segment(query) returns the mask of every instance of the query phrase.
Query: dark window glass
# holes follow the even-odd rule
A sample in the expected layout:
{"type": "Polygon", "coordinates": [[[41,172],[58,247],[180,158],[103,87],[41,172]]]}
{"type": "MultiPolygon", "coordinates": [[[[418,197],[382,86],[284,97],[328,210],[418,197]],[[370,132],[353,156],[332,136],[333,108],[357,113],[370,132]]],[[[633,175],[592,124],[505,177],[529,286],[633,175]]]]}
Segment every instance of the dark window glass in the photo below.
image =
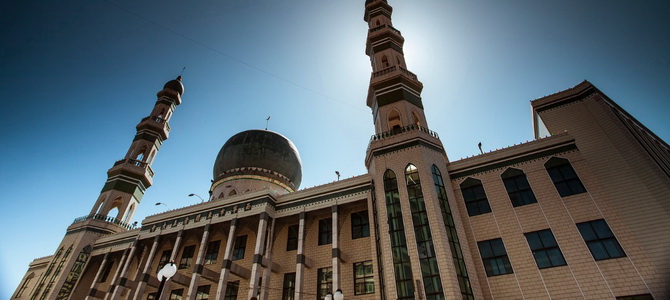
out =
{"type": "Polygon", "coordinates": [[[233,255],[232,256],[232,260],[239,260],[244,258],[247,240],[247,235],[243,235],[241,236],[237,236],[235,240],[233,255]]]}
{"type": "Polygon", "coordinates": [[[282,292],[282,300],[294,300],[295,292],[295,287],[296,273],[285,273],[284,276],[282,292]]]}
{"type": "Polygon", "coordinates": [[[490,240],[478,242],[478,246],[485,268],[487,276],[493,276],[513,273],[513,270],[506,252],[502,239],[499,238],[490,240]]]}
{"type": "Polygon", "coordinates": [[[224,296],[224,300],[236,300],[238,295],[239,283],[239,281],[232,281],[227,283],[226,292],[224,296]]]}
{"type": "Polygon", "coordinates": [[[104,269],[101,277],[100,278],[99,282],[106,282],[109,275],[113,266],[114,262],[114,261],[111,260],[107,262],[107,264],[104,269]]]}
{"type": "Polygon", "coordinates": [[[513,169],[509,169],[502,174],[503,182],[513,206],[516,207],[536,203],[537,201],[531,188],[529,184],[526,176],[521,170],[513,169]]]}
{"type": "Polygon", "coordinates": [[[332,270],[331,266],[326,268],[322,268],[318,269],[317,280],[317,299],[319,300],[323,299],[328,293],[332,293],[332,270]]]}
{"type": "Polygon", "coordinates": [[[26,278],[18,291],[15,298],[20,298],[23,293],[27,287],[29,283],[34,277],[34,276],[32,273],[30,276],[26,278]]]}
{"type": "Polygon", "coordinates": [[[286,249],[288,251],[296,250],[298,246],[299,226],[300,225],[289,225],[288,228],[287,244],[286,249]]]}
{"type": "Polygon", "coordinates": [[[625,296],[616,297],[616,300],[654,300],[653,296],[650,294],[639,294],[641,295],[625,296]]]}
{"type": "Polygon", "coordinates": [[[625,257],[626,255],[612,232],[603,218],[598,220],[590,221],[577,224],[579,230],[589,249],[595,260],[601,260],[621,257],[625,257]]]}
{"type": "Polygon", "coordinates": [[[401,208],[396,175],[392,170],[386,170],[384,177],[384,187],[387,212],[387,216],[393,261],[396,287],[398,299],[414,299],[414,284],[411,269],[411,264],[408,253],[401,208]]]}
{"type": "Polygon", "coordinates": [[[554,237],[550,229],[527,233],[525,235],[538,267],[541,269],[546,268],[566,265],[566,262],[554,237]]]}
{"type": "Polygon", "coordinates": [[[553,158],[545,164],[548,173],[561,197],[563,197],[586,192],[586,190],[576,173],[567,159],[553,158]]]}
{"type": "Polygon", "coordinates": [[[204,263],[205,265],[209,264],[213,264],[217,263],[218,253],[220,249],[220,241],[218,240],[216,241],[209,242],[209,243],[207,247],[207,251],[205,255],[205,259],[204,263]]]}
{"type": "Polygon", "coordinates": [[[156,300],[157,293],[149,293],[147,296],[147,300],[156,300]]]}
{"type": "Polygon", "coordinates": [[[418,169],[413,164],[409,164],[405,170],[405,176],[409,200],[418,252],[426,299],[430,299],[439,300],[444,299],[443,289],[441,283],[438,265],[435,252],[424,199],[418,169]]]}
{"type": "Polygon", "coordinates": [[[169,261],[172,253],[172,250],[164,250],[161,255],[161,257],[159,261],[157,270],[155,271],[157,272],[163,268],[169,261]]]}
{"type": "Polygon", "coordinates": [[[461,190],[468,213],[469,216],[474,216],[491,212],[491,209],[488,202],[485,192],[481,183],[481,181],[474,179],[468,177],[461,185],[461,190]]]}
{"type": "Polygon", "coordinates": [[[441,173],[437,167],[438,166],[432,165],[432,173],[435,189],[439,202],[444,224],[447,232],[448,240],[452,256],[453,263],[455,267],[459,283],[459,286],[463,300],[474,300],[474,295],[470,283],[469,278],[460,244],[459,238],[457,234],[453,217],[448,200],[441,173]]]}
{"type": "Polygon", "coordinates": [[[367,261],[358,263],[354,263],[354,285],[355,295],[374,294],[374,286],[373,265],[371,260],[367,261]]]}
{"type": "Polygon", "coordinates": [[[319,230],[318,245],[322,245],[331,244],[332,240],[332,218],[326,218],[328,219],[323,219],[319,221],[319,230]]]}
{"type": "Polygon", "coordinates": [[[199,286],[197,290],[196,296],[196,300],[208,300],[209,298],[210,289],[210,285],[205,285],[203,286],[199,286]]]}
{"type": "Polygon", "coordinates": [[[365,211],[355,212],[351,214],[352,234],[352,239],[362,238],[370,236],[369,221],[368,212],[366,209],[365,211]]]}
{"type": "Polygon", "coordinates": [[[172,291],[169,297],[169,300],[182,300],[183,292],[185,290],[181,289],[175,289],[177,290],[172,290],[172,291]]]}
{"type": "Polygon", "coordinates": [[[191,266],[192,261],[194,255],[195,245],[191,245],[183,248],[181,257],[178,268],[181,269],[185,269],[191,266]]]}

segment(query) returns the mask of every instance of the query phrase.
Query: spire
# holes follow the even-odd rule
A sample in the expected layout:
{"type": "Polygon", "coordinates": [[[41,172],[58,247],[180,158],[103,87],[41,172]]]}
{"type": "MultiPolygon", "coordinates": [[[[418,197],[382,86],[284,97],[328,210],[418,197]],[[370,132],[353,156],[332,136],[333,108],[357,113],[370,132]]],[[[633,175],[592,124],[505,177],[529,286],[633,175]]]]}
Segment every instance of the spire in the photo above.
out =
{"type": "Polygon", "coordinates": [[[366,0],[364,20],[369,24],[369,27],[365,53],[370,57],[372,71],[366,104],[374,111],[376,132],[379,133],[391,130],[396,126],[404,126],[412,124],[426,126],[425,118],[423,112],[423,104],[420,96],[423,86],[416,75],[408,69],[403,51],[404,39],[400,30],[394,27],[392,21],[392,7],[384,0],[366,0]],[[382,119],[390,122],[381,122],[382,119]]]}

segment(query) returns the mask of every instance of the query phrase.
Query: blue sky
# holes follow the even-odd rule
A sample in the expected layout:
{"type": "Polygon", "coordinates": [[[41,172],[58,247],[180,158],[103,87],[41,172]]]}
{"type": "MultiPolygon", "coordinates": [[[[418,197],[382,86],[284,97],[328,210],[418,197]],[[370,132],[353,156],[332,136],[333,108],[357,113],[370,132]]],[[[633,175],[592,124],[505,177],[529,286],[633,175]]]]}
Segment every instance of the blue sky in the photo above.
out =
{"type": "MultiPolygon", "coordinates": [[[[0,217],[4,222],[4,239],[0,246],[0,298],[9,298],[33,258],[52,254],[72,219],[88,213],[106,179],[106,170],[127,151],[139,120],[148,115],[163,84],[178,75],[184,66],[185,94],[172,119],[170,139],[164,143],[153,165],[156,175],[134,218],[139,221],[166,208],[153,203],[164,202],[172,209],[196,203],[189,193],[207,196],[215,156],[227,138],[240,131],[265,127],[265,118],[271,114],[270,129],[284,134],[298,146],[303,162],[303,188],[335,181],[337,169],[345,178],[365,173],[364,155],[373,127],[369,108],[364,105],[371,68],[364,51],[367,26],[363,20],[363,1],[250,0],[154,1],[82,0],[60,1],[9,1],[0,13],[0,104],[0,191],[0,217]]],[[[670,137],[667,117],[670,113],[670,1],[591,0],[541,1],[522,0],[500,1],[389,0],[394,10],[394,26],[403,32],[407,65],[424,84],[423,98],[429,128],[439,133],[451,160],[476,154],[478,141],[488,151],[533,139],[529,101],[574,86],[586,78],[664,140],[670,137]]]]}

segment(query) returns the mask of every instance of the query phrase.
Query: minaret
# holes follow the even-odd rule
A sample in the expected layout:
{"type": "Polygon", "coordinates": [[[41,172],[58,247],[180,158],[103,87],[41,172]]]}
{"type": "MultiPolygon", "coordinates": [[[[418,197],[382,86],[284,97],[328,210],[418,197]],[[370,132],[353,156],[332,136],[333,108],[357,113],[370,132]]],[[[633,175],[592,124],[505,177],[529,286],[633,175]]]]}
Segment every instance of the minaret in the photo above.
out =
{"type": "Polygon", "coordinates": [[[113,167],[108,170],[108,178],[98,198],[89,215],[93,217],[105,217],[124,225],[128,225],[146,189],[151,186],[154,173],[151,167],[153,161],[162,144],[168,137],[170,129],[168,123],[176,107],[181,104],[181,97],[184,90],[180,76],[174,80],[168,81],[157,95],[158,98],[152,111],[148,116],[142,119],[136,127],[137,132],[128,151],[123,159],[116,161],[113,167]]]}
{"type": "Polygon", "coordinates": [[[168,122],[175,108],[180,104],[184,89],[180,75],[177,79],[167,82],[157,96],[157,100],[151,113],[136,126],[137,132],[125,157],[115,163],[107,172],[108,178],[94,206],[88,215],[78,218],[67,229],[65,236],[52,257],[47,269],[40,277],[30,299],[68,299],[89,258],[94,242],[102,236],[125,231],[133,228],[129,223],[146,189],[152,185],[153,171],[151,167],[154,158],[162,143],[167,139],[170,129],[168,122]]]}
{"type": "Polygon", "coordinates": [[[374,223],[377,248],[377,258],[378,289],[383,299],[474,299],[473,290],[467,270],[474,267],[465,263],[464,253],[468,253],[467,244],[460,243],[459,235],[465,237],[456,208],[453,191],[449,187],[451,183],[447,169],[448,159],[438,135],[428,128],[421,96],[423,86],[415,74],[409,71],[403,53],[404,39],[399,30],[394,27],[391,20],[393,8],[384,0],[366,0],[364,20],[369,24],[366,53],[371,59],[372,71],[366,103],[372,110],[375,133],[372,137],[366,155],[366,166],[373,179],[374,189],[371,212],[374,223]]]}

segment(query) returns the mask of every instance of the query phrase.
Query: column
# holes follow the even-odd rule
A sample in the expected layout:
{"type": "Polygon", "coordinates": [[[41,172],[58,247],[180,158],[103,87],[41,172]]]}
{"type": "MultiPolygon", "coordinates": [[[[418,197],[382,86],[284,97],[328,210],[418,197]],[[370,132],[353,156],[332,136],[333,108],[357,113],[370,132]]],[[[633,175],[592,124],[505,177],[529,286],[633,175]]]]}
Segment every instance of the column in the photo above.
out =
{"type": "Polygon", "coordinates": [[[304,245],[305,229],[305,223],[306,213],[302,211],[299,215],[299,221],[298,244],[296,262],[296,272],[295,293],[294,300],[303,300],[303,293],[305,265],[304,245]]]}
{"type": "Polygon", "coordinates": [[[127,247],[124,251],[122,256],[117,267],[113,277],[111,281],[110,280],[110,285],[109,289],[104,298],[104,300],[107,300],[111,298],[113,290],[114,290],[116,285],[114,283],[116,282],[120,275],[123,266],[124,266],[126,258],[127,258],[129,250],[127,247]]]}
{"type": "Polygon", "coordinates": [[[230,229],[227,240],[226,247],[224,254],[223,265],[221,271],[217,289],[216,300],[221,300],[224,298],[227,286],[228,277],[229,277],[232,264],[231,257],[234,243],[235,239],[236,228],[238,221],[237,217],[231,221],[230,229]]]}
{"type": "MultiPolygon", "coordinates": [[[[184,230],[182,228],[178,233],[172,251],[169,262],[175,263],[174,262],[179,251],[180,246],[184,230]]],[[[157,300],[166,300],[169,295],[168,291],[170,290],[170,284],[171,280],[169,278],[165,283],[161,292],[160,299],[157,300]]]]}
{"type": "Polygon", "coordinates": [[[271,277],[273,261],[272,260],[272,250],[274,242],[274,232],[276,220],[277,219],[273,218],[272,223],[270,229],[268,241],[266,246],[265,257],[268,265],[266,267],[263,274],[264,281],[263,282],[263,286],[261,291],[261,295],[260,300],[268,300],[269,294],[270,277],[271,277]]]}
{"type": "Polygon", "coordinates": [[[95,288],[103,271],[108,259],[109,253],[106,253],[104,256],[102,261],[100,267],[95,276],[88,295],[86,296],[85,300],[91,300],[95,295],[97,291],[95,288]]]}
{"type": "Polygon", "coordinates": [[[137,246],[138,241],[136,239],[130,250],[127,258],[120,275],[118,282],[115,282],[115,287],[113,287],[113,292],[111,298],[113,300],[118,300],[121,295],[121,293],[125,287],[127,279],[127,273],[133,259],[137,246]]]}
{"type": "Polygon", "coordinates": [[[194,300],[196,296],[199,280],[201,276],[203,269],[203,262],[206,251],[207,244],[211,225],[207,224],[204,228],[204,232],[202,237],[194,270],[193,274],[191,278],[191,282],[188,290],[187,299],[194,300]]]}
{"type": "Polygon", "coordinates": [[[251,275],[249,285],[248,298],[250,299],[258,294],[259,290],[259,286],[258,282],[261,274],[262,264],[262,251],[264,248],[265,240],[267,232],[267,225],[269,217],[266,212],[262,212],[260,215],[256,239],[251,275]]]}
{"type": "Polygon", "coordinates": [[[133,300],[141,300],[145,290],[150,277],[150,270],[153,259],[154,258],[158,247],[158,243],[160,239],[160,235],[156,235],[154,239],[153,243],[146,262],[142,272],[142,278],[138,284],[133,300]]]}
{"type": "Polygon", "coordinates": [[[332,249],[332,289],[331,294],[338,289],[340,289],[340,259],[339,245],[338,206],[334,205],[331,210],[332,212],[332,249]]]}
{"type": "Polygon", "coordinates": [[[135,282],[134,286],[130,287],[129,289],[128,296],[129,294],[128,299],[132,299],[132,295],[134,295],[140,280],[140,273],[142,269],[142,267],[145,263],[146,259],[148,259],[147,255],[148,253],[148,249],[147,244],[143,245],[141,253],[140,252],[138,263],[133,275],[131,277],[133,282],[135,282]]]}

